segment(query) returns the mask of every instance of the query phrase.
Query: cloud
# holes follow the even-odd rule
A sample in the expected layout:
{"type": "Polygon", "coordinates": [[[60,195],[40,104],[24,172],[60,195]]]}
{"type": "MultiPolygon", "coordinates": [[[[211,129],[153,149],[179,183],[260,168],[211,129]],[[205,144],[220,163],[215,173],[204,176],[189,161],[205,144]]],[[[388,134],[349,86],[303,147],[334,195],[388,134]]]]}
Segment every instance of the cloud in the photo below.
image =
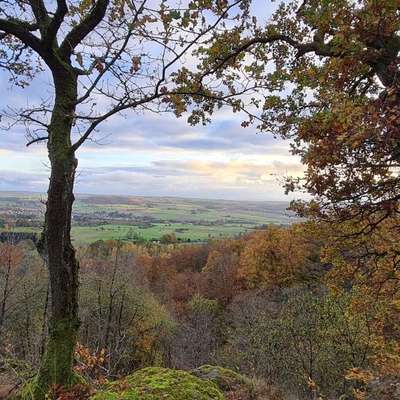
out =
{"type": "MultiPolygon", "coordinates": [[[[102,141],[102,146],[91,142],[78,153],[79,163],[76,190],[82,193],[118,194],[174,196],[255,200],[286,200],[279,180],[282,176],[291,175],[299,176],[302,172],[302,167],[298,160],[289,154],[287,143],[273,139],[268,135],[258,135],[250,130],[242,129],[234,122],[223,119],[208,127],[188,127],[185,122],[171,118],[152,117],[146,116],[134,121],[111,122],[104,133],[114,131],[112,136],[102,141]]],[[[1,143],[0,152],[1,183],[0,190],[26,190],[45,191],[48,183],[48,160],[45,146],[34,146],[26,149],[24,144],[10,141],[1,143]]]]}
{"type": "MultiPolygon", "coordinates": [[[[218,157],[219,153],[207,158],[203,151],[198,154],[204,157],[194,158],[192,152],[188,158],[176,157],[159,159],[148,156],[141,159],[125,159],[111,150],[108,157],[99,158],[95,163],[86,153],[82,155],[76,182],[76,191],[82,193],[170,196],[256,200],[286,200],[280,182],[285,175],[302,176],[302,165],[289,157],[282,157],[278,161],[274,155],[256,157],[252,156],[229,158],[218,157]]],[[[47,166],[39,162],[42,156],[38,155],[31,159],[11,150],[0,149],[1,162],[0,179],[0,190],[47,191],[49,170],[47,166]]]]}
{"type": "MultiPolygon", "coordinates": [[[[117,116],[101,125],[93,138],[95,142],[88,142],[78,151],[79,167],[77,181],[77,191],[83,193],[154,195],[259,200],[285,199],[279,178],[286,175],[301,176],[302,168],[298,159],[289,154],[289,143],[274,138],[270,135],[257,133],[255,127],[243,128],[239,125],[243,117],[224,108],[213,116],[212,123],[206,126],[189,126],[184,117],[179,119],[170,114],[143,114],[127,113],[125,117],[117,116]]],[[[26,133],[23,127],[14,127],[8,131],[0,131],[0,190],[25,190],[46,191],[48,183],[48,167],[47,150],[44,143],[26,148],[26,133]]],[[[42,93],[42,87],[48,87],[48,75],[42,78],[25,91],[19,89],[7,90],[7,105],[26,106],[28,97],[34,102],[40,95],[49,96],[48,92],[42,93]]],[[[0,74],[0,84],[7,86],[4,75],[0,74]]],[[[75,132],[75,140],[80,136],[75,132]]]]}
{"type": "Polygon", "coordinates": [[[7,191],[13,191],[17,190],[26,191],[35,191],[44,192],[48,184],[48,178],[46,174],[42,174],[25,172],[20,171],[0,170],[0,190],[7,191]]]}
{"type": "Polygon", "coordinates": [[[283,192],[279,178],[288,173],[295,175],[302,175],[302,170],[299,164],[288,164],[280,162],[273,162],[264,164],[231,160],[227,162],[189,160],[181,161],[159,160],[145,166],[120,166],[93,168],[83,168],[77,178],[77,187],[79,191],[89,193],[99,193],[98,188],[102,187],[101,193],[112,194],[158,195],[171,196],[237,199],[250,200],[271,200],[288,199],[282,196],[283,192]]]}
{"type": "Polygon", "coordinates": [[[233,114],[219,113],[213,117],[213,122],[206,126],[189,126],[184,118],[177,118],[169,114],[163,114],[131,115],[127,118],[117,117],[102,125],[100,131],[93,138],[96,143],[87,143],[86,149],[101,151],[108,148],[113,149],[119,149],[136,151],[141,150],[180,149],[194,151],[218,151],[246,153],[252,154],[257,153],[261,154],[272,153],[288,153],[288,146],[284,141],[275,139],[267,133],[259,133],[253,128],[242,128],[240,124],[241,120],[240,116],[233,114]]]}
{"type": "Polygon", "coordinates": [[[227,162],[190,160],[180,161],[161,160],[159,161],[153,161],[151,165],[143,166],[120,166],[93,168],[89,168],[83,169],[82,173],[95,176],[118,172],[126,175],[133,174],[139,174],[156,177],[165,177],[169,176],[173,177],[186,176],[211,177],[215,178],[219,177],[223,180],[231,180],[243,178],[253,180],[272,180],[274,176],[282,176],[288,174],[298,176],[302,175],[302,166],[296,163],[287,163],[276,161],[264,164],[232,160],[227,162]]]}

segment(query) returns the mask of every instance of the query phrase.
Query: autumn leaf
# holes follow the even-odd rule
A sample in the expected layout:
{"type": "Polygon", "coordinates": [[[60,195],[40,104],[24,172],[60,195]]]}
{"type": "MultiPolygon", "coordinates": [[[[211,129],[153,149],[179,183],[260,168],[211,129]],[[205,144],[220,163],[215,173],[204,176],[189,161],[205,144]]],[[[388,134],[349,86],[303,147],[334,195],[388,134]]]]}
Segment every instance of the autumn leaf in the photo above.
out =
{"type": "Polygon", "coordinates": [[[98,59],[96,59],[95,67],[99,73],[102,73],[104,70],[104,66],[102,62],[98,59]]]}
{"type": "Polygon", "coordinates": [[[78,63],[82,68],[84,67],[83,62],[82,54],[80,53],[78,53],[75,55],[76,59],[76,60],[78,63]]]}
{"type": "Polygon", "coordinates": [[[136,56],[132,57],[132,65],[130,71],[132,73],[136,72],[140,69],[141,65],[141,57],[139,56],[136,56]]]}

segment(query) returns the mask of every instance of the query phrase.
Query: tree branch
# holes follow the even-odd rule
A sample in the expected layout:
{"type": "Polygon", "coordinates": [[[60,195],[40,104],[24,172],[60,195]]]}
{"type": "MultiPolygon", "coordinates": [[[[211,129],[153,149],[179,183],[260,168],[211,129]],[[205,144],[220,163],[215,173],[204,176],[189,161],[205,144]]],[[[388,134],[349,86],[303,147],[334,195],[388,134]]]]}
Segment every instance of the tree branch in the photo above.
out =
{"type": "Polygon", "coordinates": [[[101,116],[89,126],[85,133],[81,136],[79,140],[72,145],[71,150],[75,151],[87,140],[90,135],[96,128],[99,124],[107,119],[112,116],[120,112],[129,108],[134,108],[138,106],[152,101],[166,94],[160,94],[154,93],[153,95],[147,96],[140,100],[121,104],[115,107],[108,112],[101,116]]]}
{"type": "MultiPolygon", "coordinates": [[[[103,71],[101,71],[87,90],[86,93],[79,98],[76,103],[77,104],[81,103],[87,99],[90,95],[93,90],[94,90],[101,79],[106,73],[115,63],[119,58],[127,46],[132,35],[132,31],[130,28],[123,42],[121,47],[112,58],[104,67],[103,71]]],[[[144,7],[147,0],[144,0],[139,7],[135,13],[135,15],[131,24],[133,25],[137,22],[138,18],[144,7]]]]}
{"type": "Polygon", "coordinates": [[[202,75],[200,81],[205,77],[214,73],[220,69],[229,61],[235,58],[240,54],[248,50],[253,46],[259,44],[269,44],[277,42],[284,42],[290,45],[297,50],[297,57],[300,57],[308,53],[314,52],[316,55],[330,57],[340,55],[334,51],[330,43],[326,43],[315,41],[304,43],[299,42],[286,35],[277,34],[263,37],[256,37],[246,41],[229,54],[219,61],[216,66],[202,75]]]}
{"type": "MultiPolygon", "coordinates": [[[[125,103],[121,103],[102,115],[97,117],[91,117],[85,118],[94,120],[79,140],[72,145],[71,148],[74,152],[87,140],[92,132],[96,129],[98,125],[114,115],[122,111],[135,108],[151,102],[167,95],[190,96],[222,101],[229,105],[231,105],[228,102],[230,98],[238,96],[247,92],[250,89],[246,89],[240,92],[223,96],[213,96],[199,91],[195,92],[178,90],[167,93],[163,93],[155,92],[139,100],[133,101],[128,101],[125,103]]],[[[259,118],[245,110],[242,106],[240,109],[248,115],[260,120],[259,118]]]]}
{"type": "Polygon", "coordinates": [[[107,8],[109,4],[110,0],[98,0],[87,16],[76,26],[69,32],[62,43],[60,47],[60,52],[64,58],[68,59],[71,55],[76,46],[80,44],[85,37],[101,22],[105,15],[107,8]]]}
{"type": "Polygon", "coordinates": [[[30,5],[33,13],[42,35],[43,36],[45,35],[50,18],[44,3],[43,0],[29,0],[28,2],[30,5]]]}
{"type": "Polygon", "coordinates": [[[216,21],[205,30],[201,32],[178,54],[168,63],[163,67],[161,79],[158,82],[156,86],[155,92],[158,92],[161,84],[165,81],[165,77],[167,69],[177,62],[183,55],[187,53],[190,48],[195,44],[203,37],[217,27],[217,26],[221,21],[228,13],[231,9],[241,2],[243,0],[237,0],[228,7],[219,17],[216,21]]]}
{"type": "Polygon", "coordinates": [[[47,136],[43,137],[39,137],[31,140],[26,144],[26,147],[28,147],[33,144],[41,141],[47,140],[50,138],[47,136]]]}
{"type": "Polygon", "coordinates": [[[7,20],[0,19],[0,31],[10,34],[14,36],[20,40],[26,45],[33,49],[38,53],[45,59],[45,54],[40,39],[31,33],[32,30],[35,30],[36,25],[32,24],[16,19],[11,19],[11,18],[7,20]]]}
{"type": "Polygon", "coordinates": [[[47,29],[45,36],[45,41],[51,46],[52,43],[57,34],[58,31],[63,21],[65,16],[68,12],[68,8],[67,4],[65,0],[57,0],[57,9],[47,29]]]}

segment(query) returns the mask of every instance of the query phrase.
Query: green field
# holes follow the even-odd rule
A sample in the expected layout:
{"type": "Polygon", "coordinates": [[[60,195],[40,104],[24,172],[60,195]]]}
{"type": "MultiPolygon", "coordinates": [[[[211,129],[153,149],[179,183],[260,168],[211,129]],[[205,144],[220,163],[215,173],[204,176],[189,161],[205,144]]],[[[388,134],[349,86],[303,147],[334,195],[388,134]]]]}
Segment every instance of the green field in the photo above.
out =
{"type": "MultiPolygon", "coordinates": [[[[171,197],[105,196],[94,195],[77,195],[74,209],[72,233],[75,244],[87,244],[97,240],[141,238],[145,240],[157,240],[167,233],[174,233],[180,241],[203,241],[213,238],[228,237],[241,234],[269,224],[289,224],[297,220],[286,211],[288,203],[282,202],[250,202],[175,198],[171,197]]],[[[0,192],[0,221],[13,221],[14,230],[24,232],[40,232],[44,213],[44,195],[31,193],[20,193],[0,192]]]]}
{"type": "MultiPolygon", "coordinates": [[[[187,224],[158,224],[149,228],[141,228],[134,225],[121,225],[107,224],[109,225],[90,226],[86,227],[78,226],[73,226],[72,231],[72,235],[75,243],[80,244],[84,244],[91,243],[97,240],[124,239],[129,239],[129,233],[134,233],[146,240],[157,240],[167,233],[175,233],[177,238],[183,241],[204,241],[212,238],[231,237],[251,230],[253,229],[234,225],[220,226],[213,227],[187,224]]],[[[12,229],[19,232],[33,232],[39,234],[41,229],[30,227],[17,227],[12,229]]]]}

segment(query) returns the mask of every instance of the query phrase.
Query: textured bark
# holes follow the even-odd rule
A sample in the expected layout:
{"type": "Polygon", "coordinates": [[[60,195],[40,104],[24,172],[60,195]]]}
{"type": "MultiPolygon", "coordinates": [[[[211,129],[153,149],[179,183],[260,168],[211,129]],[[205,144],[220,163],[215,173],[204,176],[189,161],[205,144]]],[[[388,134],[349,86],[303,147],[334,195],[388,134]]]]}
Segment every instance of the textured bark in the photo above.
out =
{"type": "Polygon", "coordinates": [[[7,267],[4,286],[1,304],[0,311],[0,334],[1,334],[4,322],[6,311],[6,307],[7,299],[9,292],[9,283],[11,272],[11,262],[10,257],[9,255],[7,262],[7,267]]]}
{"type": "Polygon", "coordinates": [[[74,375],[72,371],[74,350],[79,326],[78,307],[78,275],[79,267],[71,241],[70,233],[71,229],[72,206],[74,201],[73,189],[77,161],[71,147],[71,131],[77,95],[76,75],[69,69],[61,66],[53,70],[53,76],[56,92],[55,102],[49,132],[48,151],[51,164],[51,174],[49,186],[44,229],[41,242],[42,250],[48,265],[50,280],[50,304],[49,337],[46,345],[41,367],[34,386],[33,395],[35,400],[44,399],[47,392],[52,385],[70,386],[74,380],[74,375]]]}

